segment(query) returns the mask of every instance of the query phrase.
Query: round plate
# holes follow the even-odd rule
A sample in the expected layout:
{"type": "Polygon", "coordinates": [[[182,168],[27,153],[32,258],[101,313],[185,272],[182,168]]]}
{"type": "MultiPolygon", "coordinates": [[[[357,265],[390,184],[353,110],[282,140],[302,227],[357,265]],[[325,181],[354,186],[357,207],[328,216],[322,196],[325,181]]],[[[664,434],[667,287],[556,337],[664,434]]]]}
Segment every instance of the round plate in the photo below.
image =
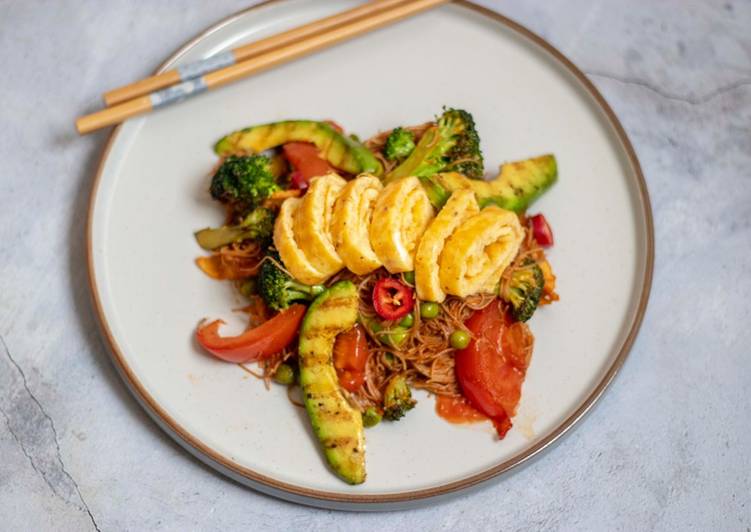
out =
{"type": "MultiPolygon", "coordinates": [[[[476,486],[528,460],[568,430],[597,400],[623,362],[640,324],[651,283],[653,240],[649,201],[636,157],[618,121],[599,93],[576,67],[543,40],[506,18],[466,2],[458,2],[120,126],[112,133],[95,179],[90,208],[88,248],[91,286],[101,324],[116,365],[134,395],[160,426],[193,454],[241,483],[289,500],[331,508],[386,509],[409,506],[476,486]],[[559,161],[560,181],[531,210],[544,212],[555,230],[556,244],[549,256],[558,277],[560,301],[539,311],[530,323],[537,340],[514,427],[503,441],[495,439],[491,425],[450,425],[435,415],[433,398],[418,392],[418,407],[399,423],[383,423],[367,432],[367,482],[355,487],[342,483],[326,467],[304,411],[291,404],[283,387],[269,389],[236,366],[203,355],[192,340],[196,324],[204,317],[232,318],[231,309],[241,305],[228,283],[218,283],[204,276],[192,263],[201,253],[192,231],[222,222],[223,212],[207,195],[207,175],[217,159],[210,148],[225,133],[252,124],[290,118],[334,119],[363,138],[395,125],[420,123],[440,112],[443,105],[465,108],[475,115],[488,167],[553,151],[559,161]]],[[[352,1],[289,0],[262,4],[218,24],[173,55],[162,68],[204,57],[353,6],[352,1]]],[[[229,329],[241,330],[237,317],[229,329]]]]}

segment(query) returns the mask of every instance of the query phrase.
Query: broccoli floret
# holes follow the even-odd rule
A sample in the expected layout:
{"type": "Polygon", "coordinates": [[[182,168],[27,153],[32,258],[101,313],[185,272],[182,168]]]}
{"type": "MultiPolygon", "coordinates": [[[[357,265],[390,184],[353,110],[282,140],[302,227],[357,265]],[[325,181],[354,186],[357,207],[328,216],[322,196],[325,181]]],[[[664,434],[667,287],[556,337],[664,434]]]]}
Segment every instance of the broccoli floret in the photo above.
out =
{"type": "Polygon", "coordinates": [[[260,155],[252,155],[250,156],[230,156],[225,159],[213,177],[210,189],[212,197],[224,203],[228,203],[238,207],[242,210],[252,209],[259,205],[261,201],[279,189],[272,172],[270,159],[260,155]]]}
{"type": "Polygon", "coordinates": [[[391,378],[388,383],[384,392],[384,408],[383,417],[390,420],[395,421],[402,417],[411,409],[415,406],[416,402],[411,396],[411,392],[403,373],[391,378]]]}
{"type": "Polygon", "coordinates": [[[276,214],[271,210],[264,207],[257,207],[246,216],[240,225],[246,232],[246,238],[251,238],[259,241],[259,243],[268,245],[272,238],[276,214]]]}
{"type": "Polygon", "coordinates": [[[213,250],[234,242],[239,242],[248,239],[254,239],[263,247],[269,246],[272,238],[275,219],[275,212],[263,207],[257,207],[244,218],[240,224],[204,229],[194,234],[200,246],[207,250],[213,250]]]}
{"type": "Polygon", "coordinates": [[[448,159],[446,168],[442,171],[460,173],[472,178],[479,179],[483,177],[484,171],[484,164],[483,157],[480,147],[480,141],[472,115],[464,110],[448,109],[444,113],[439,121],[439,126],[452,135],[455,143],[448,151],[445,157],[448,159]]]}
{"type": "Polygon", "coordinates": [[[271,256],[274,260],[265,260],[261,267],[259,275],[259,293],[269,307],[276,310],[281,310],[286,308],[295,301],[309,301],[324,291],[325,287],[321,285],[307,285],[297,282],[276,265],[281,261],[277,254],[271,256]]]}
{"type": "Polygon", "coordinates": [[[369,428],[374,426],[381,422],[383,416],[381,412],[376,408],[371,406],[367,408],[362,414],[363,427],[369,428]]]}
{"type": "Polygon", "coordinates": [[[414,133],[397,126],[389,135],[386,140],[383,150],[384,156],[391,161],[400,161],[408,157],[415,148],[414,133]]]}
{"type": "Polygon", "coordinates": [[[543,273],[538,264],[533,259],[528,259],[518,268],[512,272],[510,280],[504,289],[501,297],[511,305],[512,316],[518,321],[525,322],[531,318],[539,303],[542,294],[545,281],[543,273]]]}
{"type": "Polygon", "coordinates": [[[483,159],[479,143],[479,138],[472,115],[466,111],[454,109],[445,109],[435,125],[427,129],[414,149],[406,160],[388,174],[386,178],[387,183],[406,176],[416,176],[422,178],[423,183],[431,184],[435,191],[428,190],[431,200],[435,202],[448,197],[448,193],[437,183],[433,183],[429,178],[440,172],[459,172],[471,178],[481,178],[484,172],[483,159]]]}

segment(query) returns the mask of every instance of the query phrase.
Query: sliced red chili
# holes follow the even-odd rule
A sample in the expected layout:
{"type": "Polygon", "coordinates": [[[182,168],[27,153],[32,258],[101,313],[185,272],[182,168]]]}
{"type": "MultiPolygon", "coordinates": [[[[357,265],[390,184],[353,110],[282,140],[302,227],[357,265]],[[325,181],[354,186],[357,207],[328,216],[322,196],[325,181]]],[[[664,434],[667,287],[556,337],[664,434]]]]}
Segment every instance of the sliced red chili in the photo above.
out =
{"type": "Polygon", "coordinates": [[[414,303],[414,297],[412,288],[391,277],[381,278],[375,285],[372,294],[374,308],[381,317],[387,320],[396,320],[404,317],[413,309],[414,303]]]}
{"type": "Polygon", "coordinates": [[[531,224],[533,235],[538,244],[543,247],[548,247],[554,245],[554,240],[552,230],[543,214],[537,214],[529,218],[531,224]]]}

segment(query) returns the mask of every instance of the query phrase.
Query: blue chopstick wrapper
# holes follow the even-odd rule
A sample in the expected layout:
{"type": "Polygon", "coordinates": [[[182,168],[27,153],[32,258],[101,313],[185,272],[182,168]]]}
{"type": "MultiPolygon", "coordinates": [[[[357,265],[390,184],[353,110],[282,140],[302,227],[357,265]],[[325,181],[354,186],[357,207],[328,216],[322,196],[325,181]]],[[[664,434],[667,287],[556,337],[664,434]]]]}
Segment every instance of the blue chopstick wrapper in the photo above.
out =
{"type": "Polygon", "coordinates": [[[215,55],[208,58],[183,65],[177,68],[181,78],[182,82],[173,86],[150,94],[152,108],[156,109],[171,104],[207,90],[207,86],[202,76],[207,73],[236,63],[234,55],[231,51],[226,51],[215,55]]]}
{"type": "Polygon", "coordinates": [[[207,86],[202,77],[197,79],[189,80],[165,89],[151,93],[150,98],[153,110],[184,99],[207,90],[207,86]]]}
{"type": "Polygon", "coordinates": [[[209,72],[235,64],[235,57],[232,51],[226,51],[209,57],[205,59],[185,64],[176,68],[180,76],[181,81],[185,81],[200,77],[209,72]]]}

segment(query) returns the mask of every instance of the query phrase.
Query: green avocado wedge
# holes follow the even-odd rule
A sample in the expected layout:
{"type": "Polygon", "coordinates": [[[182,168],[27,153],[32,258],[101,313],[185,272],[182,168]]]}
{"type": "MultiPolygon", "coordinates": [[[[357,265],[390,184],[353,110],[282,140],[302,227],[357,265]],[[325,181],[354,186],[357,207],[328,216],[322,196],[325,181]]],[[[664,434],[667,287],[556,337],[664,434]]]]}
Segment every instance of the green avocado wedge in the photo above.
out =
{"type": "Polygon", "coordinates": [[[366,478],[365,464],[364,431],[361,413],[350,405],[340,390],[338,379],[333,363],[333,346],[337,335],[353,327],[357,321],[359,300],[356,286],[351,281],[340,281],[333,285],[315,299],[307,311],[300,330],[298,353],[300,368],[300,380],[305,406],[315,434],[322,446],[327,461],[335,473],[348,484],[361,484],[366,478]]]}
{"type": "Polygon", "coordinates": [[[557,163],[554,155],[548,154],[521,161],[507,163],[502,166],[497,177],[489,181],[471,179],[459,173],[444,173],[434,176],[432,185],[442,189],[448,193],[446,197],[456,189],[471,189],[475,192],[480,208],[491,204],[516,212],[522,212],[535,200],[557,181],[557,163]]]}
{"type": "Polygon", "coordinates": [[[351,174],[370,173],[379,177],[383,172],[382,164],[364,145],[340,133],[328,123],[309,120],[289,120],[253,126],[231,133],[219,140],[214,147],[215,152],[220,156],[243,153],[258,153],[291,142],[308,142],[316,145],[322,157],[336,168],[351,174]]]}

